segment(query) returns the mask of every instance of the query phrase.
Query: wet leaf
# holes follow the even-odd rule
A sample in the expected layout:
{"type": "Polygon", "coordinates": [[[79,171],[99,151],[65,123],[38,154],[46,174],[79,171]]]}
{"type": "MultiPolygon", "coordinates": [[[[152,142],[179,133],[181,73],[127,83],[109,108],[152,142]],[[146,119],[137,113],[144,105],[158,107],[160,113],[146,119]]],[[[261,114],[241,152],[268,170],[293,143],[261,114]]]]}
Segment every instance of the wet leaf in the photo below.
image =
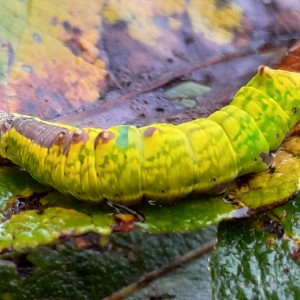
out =
{"type": "MultiPolygon", "coordinates": [[[[211,264],[214,299],[226,299],[239,298],[255,299],[262,298],[271,299],[298,298],[300,294],[300,283],[298,275],[300,265],[298,261],[300,224],[299,216],[299,196],[291,202],[262,215],[246,220],[221,223],[218,230],[218,244],[212,257],[211,264]]],[[[299,156],[299,124],[290,135],[275,158],[275,170],[283,174],[294,175],[299,179],[299,160],[294,158],[299,156]]],[[[285,189],[285,184],[278,182],[279,189],[285,189]]]]}
{"type": "MultiPolygon", "coordinates": [[[[242,85],[245,76],[251,73],[250,62],[256,69],[259,64],[274,61],[279,54],[274,50],[269,56],[256,56],[260,48],[269,45],[270,38],[275,41],[283,34],[297,34],[299,21],[297,10],[291,3],[278,3],[274,10],[272,4],[256,3],[255,8],[260,14],[252,13],[253,7],[240,1],[187,1],[178,0],[170,2],[140,0],[140,5],[114,0],[104,2],[91,0],[88,7],[84,1],[39,1],[1,0],[0,49],[0,94],[1,98],[0,109],[43,117],[47,119],[60,116],[61,121],[107,127],[111,125],[137,122],[146,100],[149,113],[145,122],[164,121],[172,114],[179,112],[183,109],[168,99],[160,89],[171,82],[182,81],[194,81],[206,84],[215,79],[219,86],[227,87],[227,80],[242,85]],[[217,69],[204,70],[205,67],[212,67],[221,62],[225,63],[231,54],[233,58],[244,57],[242,65],[239,61],[234,62],[225,78],[217,69]],[[163,114],[156,115],[156,105],[162,104],[162,96],[167,108],[163,114]],[[104,102],[97,99],[110,100],[104,102]],[[288,19],[289,25],[284,24],[288,19]]],[[[222,97],[215,97],[216,107],[221,107],[226,96],[223,90],[222,97]]],[[[184,107],[194,107],[193,103],[184,101],[184,107]]],[[[202,108],[202,113],[207,111],[206,104],[202,108]]]]}
{"type": "Polygon", "coordinates": [[[293,202],[257,217],[246,220],[221,223],[218,230],[218,243],[211,260],[214,299],[297,299],[300,294],[300,286],[299,273],[300,269],[299,250],[299,237],[300,227],[299,202],[300,198],[298,197],[293,202]]]}
{"type": "Polygon", "coordinates": [[[187,231],[211,225],[227,219],[247,217],[266,210],[286,202],[295,195],[299,188],[298,183],[298,178],[293,176],[278,174],[271,175],[265,174],[264,179],[262,174],[244,183],[249,186],[247,191],[236,191],[233,197],[228,199],[226,195],[217,197],[195,197],[191,199],[187,199],[172,206],[162,206],[154,207],[148,206],[141,210],[145,218],[145,222],[139,224],[142,228],[151,232],[187,231]]]}
{"type": "MultiPolygon", "coordinates": [[[[171,261],[177,257],[194,248],[200,246],[215,233],[214,228],[208,231],[196,232],[183,235],[177,233],[166,235],[150,235],[139,231],[135,231],[129,234],[115,234],[108,238],[97,235],[91,236],[82,236],[80,245],[78,247],[78,239],[62,239],[60,245],[53,248],[44,246],[29,250],[8,253],[1,256],[0,265],[0,297],[8,299],[40,299],[44,298],[59,299],[99,299],[110,294],[132,282],[136,281],[146,272],[150,271],[171,261]],[[94,242],[87,247],[82,247],[82,242],[85,238],[94,242]]],[[[197,287],[204,279],[208,288],[207,255],[204,260],[196,262],[194,268],[200,273],[195,277],[193,272],[181,270],[189,280],[189,289],[193,288],[201,299],[210,294],[209,288],[198,291],[197,287]]],[[[181,285],[182,295],[188,294],[181,285]]],[[[174,295],[175,289],[169,293],[174,295]]]]}
{"type": "Polygon", "coordinates": [[[11,204],[19,198],[27,198],[35,194],[33,193],[41,194],[50,190],[49,188],[40,184],[33,179],[31,177],[27,172],[18,168],[4,167],[0,167],[0,208],[1,214],[4,212],[5,208],[11,208],[11,204]]]}

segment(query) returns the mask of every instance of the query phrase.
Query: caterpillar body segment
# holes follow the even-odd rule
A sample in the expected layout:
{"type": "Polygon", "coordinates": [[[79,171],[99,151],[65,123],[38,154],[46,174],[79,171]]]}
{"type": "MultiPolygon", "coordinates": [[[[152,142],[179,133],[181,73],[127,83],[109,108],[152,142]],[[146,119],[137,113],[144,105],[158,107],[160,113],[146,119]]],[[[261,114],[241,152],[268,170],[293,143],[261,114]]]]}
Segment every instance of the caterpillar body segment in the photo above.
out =
{"type": "Polygon", "coordinates": [[[263,92],[257,89],[252,87],[247,86],[240,89],[231,103],[232,106],[236,106],[238,107],[250,115],[255,122],[261,132],[264,136],[271,150],[275,150],[282,142],[286,134],[289,130],[289,117],[287,113],[282,109],[278,103],[263,92]]]}
{"type": "Polygon", "coordinates": [[[102,202],[106,200],[127,205],[138,203],[144,198],[165,202],[184,197],[191,193],[203,193],[211,191],[221,191],[224,186],[240,175],[265,170],[270,163],[270,152],[279,146],[288,132],[300,118],[300,74],[270,69],[261,65],[256,76],[244,87],[239,90],[231,104],[214,113],[207,118],[201,118],[175,126],[170,124],[154,124],[139,128],[127,125],[112,127],[106,130],[99,128],[79,128],[63,124],[47,122],[33,117],[15,114],[0,113],[0,155],[25,168],[36,180],[54,187],[61,192],[70,194],[79,199],[102,202]]]}
{"type": "Polygon", "coordinates": [[[221,125],[225,133],[229,138],[231,146],[233,149],[237,162],[238,176],[253,172],[260,171],[267,168],[266,163],[261,155],[269,153],[269,146],[264,136],[251,116],[242,110],[232,105],[228,105],[211,115],[209,119],[213,120],[221,125]]]}

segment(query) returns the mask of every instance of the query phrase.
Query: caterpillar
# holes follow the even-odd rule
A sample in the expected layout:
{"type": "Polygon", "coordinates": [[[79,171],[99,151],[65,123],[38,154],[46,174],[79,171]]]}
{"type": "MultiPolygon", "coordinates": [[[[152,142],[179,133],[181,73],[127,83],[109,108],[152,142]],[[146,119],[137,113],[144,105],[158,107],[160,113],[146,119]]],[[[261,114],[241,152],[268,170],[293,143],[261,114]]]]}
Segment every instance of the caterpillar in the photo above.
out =
{"type": "Polygon", "coordinates": [[[215,112],[207,118],[201,118],[178,125],[164,124],[154,124],[139,128],[130,125],[116,126],[108,129],[94,128],[79,128],[64,124],[47,122],[34,117],[1,111],[0,116],[0,155],[25,169],[39,182],[52,186],[62,193],[70,194],[79,199],[102,202],[108,200],[115,203],[126,205],[136,204],[143,199],[153,199],[160,202],[169,202],[179,198],[183,198],[192,193],[220,192],[231,181],[244,174],[266,170],[270,164],[272,158],[270,152],[279,147],[288,132],[300,118],[300,74],[281,70],[273,70],[265,66],[260,66],[257,75],[244,87],[239,90],[230,104],[215,112]]]}

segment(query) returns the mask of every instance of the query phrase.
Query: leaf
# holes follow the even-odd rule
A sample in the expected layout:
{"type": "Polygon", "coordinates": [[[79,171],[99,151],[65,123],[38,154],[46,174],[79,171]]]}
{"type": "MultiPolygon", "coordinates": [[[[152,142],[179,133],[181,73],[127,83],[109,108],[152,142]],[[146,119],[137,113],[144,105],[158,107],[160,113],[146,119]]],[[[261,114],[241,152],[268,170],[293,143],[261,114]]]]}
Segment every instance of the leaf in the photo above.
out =
{"type": "Polygon", "coordinates": [[[263,215],[248,220],[228,222],[221,223],[218,230],[218,243],[211,260],[214,299],[297,299],[300,294],[300,286],[299,273],[300,269],[299,260],[299,239],[300,227],[299,202],[299,197],[292,202],[263,215]]]}
{"type": "MultiPolygon", "coordinates": [[[[1,256],[0,265],[0,296],[12,299],[41,299],[45,297],[55,299],[72,299],[99,299],[139,279],[143,274],[171,261],[180,255],[202,244],[214,234],[214,228],[207,231],[196,232],[183,235],[177,233],[166,235],[150,235],[141,231],[135,231],[129,234],[116,234],[107,238],[100,235],[86,236],[70,239],[62,239],[61,244],[53,248],[44,246],[20,251],[14,251],[1,256]]],[[[194,287],[195,291],[202,279],[200,275],[196,277],[191,273],[186,273],[190,280],[190,287],[194,287]]],[[[209,281],[206,268],[200,265],[205,264],[205,260],[198,265],[198,270],[204,273],[209,281]]],[[[187,294],[190,292],[181,286],[182,294],[187,294]]],[[[172,295],[177,289],[167,292],[172,295]]],[[[208,288],[205,294],[211,294],[208,288]]],[[[204,291],[199,291],[200,297],[204,291]]]]}
{"type": "MultiPolygon", "coordinates": [[[[278,55],[275,50],[270,55],[258,56],[259,48],[267,44],[270,33],[274,35],[274,40],[286,32],[290,34],[297,31],[297,26],[288,26],[277,23],[278,14],[294,12],[295,8],[288,4],[281,4],[277,10],[266,10],[263,3],[256,3],[256,9],[261,11],[260,15],[251,13],[251,6],[233,1],[220,2],[215,0],[206,1],[205,5],[198,1],[187,1],[178,0],[170,2],[140,0],[141,5],[129,4],[125,1],[104,1],[90,0],[88,7],[83,0],[69,1],[41,1],[1,0],[0,49],[0,109],[47,118],[60,117],[60,121],[106,127],[117,124],[128,123],[150,123],[155,120],[164,121],[172,114],[182,112],[182,107],[171,101],[160,89],[171,82],[175,83],[179,80],[203,82],[209,86],[212,80],[224,89],[220,95],[212,94],[215,100],[216,108],[220,108],[229,98],[224,92],[230,82],[240,86],[260,63],[268,64],[278,55]],[[223,63],[222,69],[228,69],[226,64],[231,54],[232,58],[243,57],[243,62],[231,60],[230,72],[224,76],[217,66],[204,71],[205,67],[223,63]],[[264,38],[256,40],[257,36],[252,34],[254,29],[264,38]],[[140,116],[145,110],[149,111],[142,122],[140,116]],[[273,32],[274,23],[278,29],[279,34],[273,32]],[[136,101],[140,97],[145,101],[136,101]]],[[[208,102],[204,104],[201,113],[212,112],[208,102]]],[[[290,24],[297,23],[297,16],[289,15],[290,24]]],[[[183,107],[192,107],[195,103],[182,101],[183,107]]]]}
{"type": "MultiPolygon", "coordinates": [[[[218,243],[211,261],[214,295],[216,299],[236,299],[245,298],[250,299],[267,298],[278,299],[291,297],[296,299],[300,294],[300,282],[298,278],[299,261],[297,257],[298,253],[299,233],[299,221],[298,205],[299,195],[296,199],[284,206],[275,209],[261,216],[232,222],[225,222],[220,225],[218,231],[218,243]]],[[[275,170],[283,174],[294,175],[299,179],[299,160],[294,158],[299,155],[299,131],[297,126],[277,153],[275,159],[275,170]]],[[[279,190],[285,189],[286,185],[278,182],[279,190]]]]}
{"type": "Polygon", "coordinates": [[[237,191],[233,199],[239,199],[227,202],[222,196],[202,198],[200,196],[185,200],[173,206],[163,206],[154,208],[150,206],[146,207],[141,211],[145,217],[145,222],[138,225],[149,232],[161,232],[180,231],[182,232],[202,228],[212,224],[216,224],[222,220],[246,217],[259,212],[281,204],[289,200],[299,189],[298,183],[298,178],[284,174],[279,174],[271,175],[263,173],[265,176],[261,175],[255,176],[245,184],[250,186],[247,191],[237,191]]]}
{"type": "Polygon", "coordinates": [[[165,93],[171,99],[178,100],[176,101],[186,107],[194,107],[197,103],[196,99],[206,93],[211,89],[205,85],[201,85],[197,83],[190,81],[191,82],[187,81],[178,84],[173,87],[168,88],[165,93]]]}
{"type": "MultiPolygon", "coordinates": [[[[259,64],[273,62],[277,52],[259,55],[261,47],[270,48],[269,38],[283,45],[282,39],[298,33],[299,26],[298,7],[292,0],[287,3],[256,3],[254,7],[245,2],[221,1],[206,1],[204,10],[200,1],[140,1],[138,5],[128,5],[127,1],[89,1],[88,5],[83,1],[8,1],[0,0],[0,109],[52,118],[57,115],[70,114],[64,121],[99,126],[107,126],[124,123],[145,124],[155,121],[171,121],[176,122],[205,115],[226,104],[232,95],[253,73],[259,64]],[[182,105],[193,106],[194,102],[184,99],[179,106],[164,94],[166,84],[182,81],[202,83],[213,88],[197,105],[197,109],[188,111],[187,115],[182,114],[182,105]],[[109,15],[100,14],[105,9],[113,11],[113,21],[109,15]],[[86,104],[94,104],[86,110],[86,104]],[[97,98],[108,100],[104,103],[97,98]]],[[[149,236],[145,234],[135,241],[129,238],[126,243],[106,242],[107,236],[99,237],[99,233],[108,234],[117,227],[127,231],[138,226],[154,232],[180,230],[187,231],[226,219],[250,214],[280,203],[297,191],[295,180],[298,176],[293,167],[298,165],[297,158],[289,160],[290,165],[281,164],[284,174],[266,174],[261,177],[243,179],[231,188],[225,204],[222,198],[189,199],[175,207],[138,207],[135,217],[145,214],[146,222],[139,222],[126,211],[85,203],[80,203],[69,197],[53,193],[48,189],[37,184],[23,171],[16,169],[0,171],[2,227],[1,236],[3,240],[0,247],[3,252],[0,262],[0,294],[4,299],[49,298],[98,298],[136,279],[144,272],[189,249],[196,246],[197,233],[190,235],[191,244],[187,247],[181,247],[183,236],[178,234],[164,235],[156,239],[136,262],[131,254],[139,251],[149,236]],[[144,268],[140,267],[149,257],[154,259],[144,268]],[[38,246],[46,243],[53,246],[38,246]],[[288,183],[281,189],[283,183],[288,183]]],[[[168,286],[161,290],[167,294],[153,296],[163,297],[174,296],[182,290],[182,297],[192,297],[179,284],[170,295],[168,286]]],[[[187,277],[191,283],[194,278],[183,273],[182,278],[187,277]]],[[[112,239],[121,235],[113,234],[107,238],[112,239]]],[[[122,235],[127,239],[132,233],[122,235]]]]}
{"type": "Polygon", "coordinates": [[[138,6],[132,3],[130,4],[125,1],[119,1],[111,0],[105,8],[104,15],[107,21],[114,24],[124,21],[128,22],[128,28],[130,35],[141,42],[154,46],[158,40],[164,38],[165,30],[160,30],[155,21],[158,17],[165,17],[171,29],[175,30],[181,27],[183,22],[180,18],[176,18],[176,15],[182,15],[185,11],[190,15],[191,21],[195,31],[203,34],[214,42],[227,43],[231,41],[233,37],[232,31],[241,25],[242,15],[242,11],[239,6],[230,4],[222,6],[217,6],[214,0],[210,0],[205,3],[197,1],[193,1],[186,3],[182,0],[176,0],[172,2],[166,2],[153,1],[149,2],[145,1],[144,4],[147,8],[138,6]]]}
{"type": "Polygon", "coordinates": [[[0,170],[0,210],[2,214],[5,208],[9,207],[11,203],[17,200],[17,198],[24,198],[32,196],[35,193],[44,193],[50,190],[45,186],[40,184],[30,177],[30,176],[26,171],[15,168],[5,167],[1,167],[0,170]]]}
{"type": "Polygon", "coordinates": [[[99,16],[102,4],[98,1],[90,1],[88,8],[83,1],[21,1],[17,0],[11,1],[0,0],[1,9],[0,16],[2,21],[0,25],[0,93],[2,99],[0,108],[7,111],[22,112],[47,117],[55,115],[72,107],[77,108],[84,103],[90,103],[96,101],[106,84],[106,76],[105,63],[101,59],[97,48],[99,16]]]}

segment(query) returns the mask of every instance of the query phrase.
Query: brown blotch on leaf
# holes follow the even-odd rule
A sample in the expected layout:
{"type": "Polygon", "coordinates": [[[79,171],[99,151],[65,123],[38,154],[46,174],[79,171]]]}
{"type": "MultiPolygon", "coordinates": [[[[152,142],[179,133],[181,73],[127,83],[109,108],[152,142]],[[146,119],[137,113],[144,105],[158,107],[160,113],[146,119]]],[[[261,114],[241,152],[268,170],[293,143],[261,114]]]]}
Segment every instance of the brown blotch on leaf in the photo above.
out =
{"type": "Polygon", "coordinates": [[[42,205],[40,201],[40,199],[46,195],[47,195],[47,191],[43,193],[34,193],[28,197],[24,197],[20,195],[17,195],[17,198],[14,202],[10,203],[5,213],[5,219],[10,219],[12,215],[18,214],[25,211],[32,210],[36,210],[38,214],[43,214],[45,208],[47,208],[47,205],[42,205]]]}
{"type": "Polygon", "coordinates": [[[63,24],[63,28],[69,33],[73,35],[81,36],[82,34],[82,33],[81,29],[75,26],[72,26],[68,21],[64,21],[63,24]]]}
{"type": "Polygon", "coordinates": [[[113,232],[129,232],[133,230],[135,226],[135,225],[138,221],[137,217],[135,215],[127,214],[118,214],[116,215],[115,216],[116,224],[113,228],[113,232]]]}
{"type": "Polygon", "coordinates": [[[158,128],[154,127],[149,127],[145,130],[144,134],[144,137],[152,137],[155,131],[159,130],[158,128]]]}
{"type": "Polygon", "coordinates": [[[109,142],[114,139],[115,135],[114,133],[108,130],[103,130],[105,131],[100,132],[95,139],[94,146],[95,149],[99,143],[100,141],[103,144],[105,144],[109,142]]]}
{"type": "Polygon", "coordinates": [[[82,54],[85,50],[79,39],[77,37],[73,37],[70,39],[65,41],[65,45],[71,50],[73,54],[77,56],[81,56],[82,54]]]}

